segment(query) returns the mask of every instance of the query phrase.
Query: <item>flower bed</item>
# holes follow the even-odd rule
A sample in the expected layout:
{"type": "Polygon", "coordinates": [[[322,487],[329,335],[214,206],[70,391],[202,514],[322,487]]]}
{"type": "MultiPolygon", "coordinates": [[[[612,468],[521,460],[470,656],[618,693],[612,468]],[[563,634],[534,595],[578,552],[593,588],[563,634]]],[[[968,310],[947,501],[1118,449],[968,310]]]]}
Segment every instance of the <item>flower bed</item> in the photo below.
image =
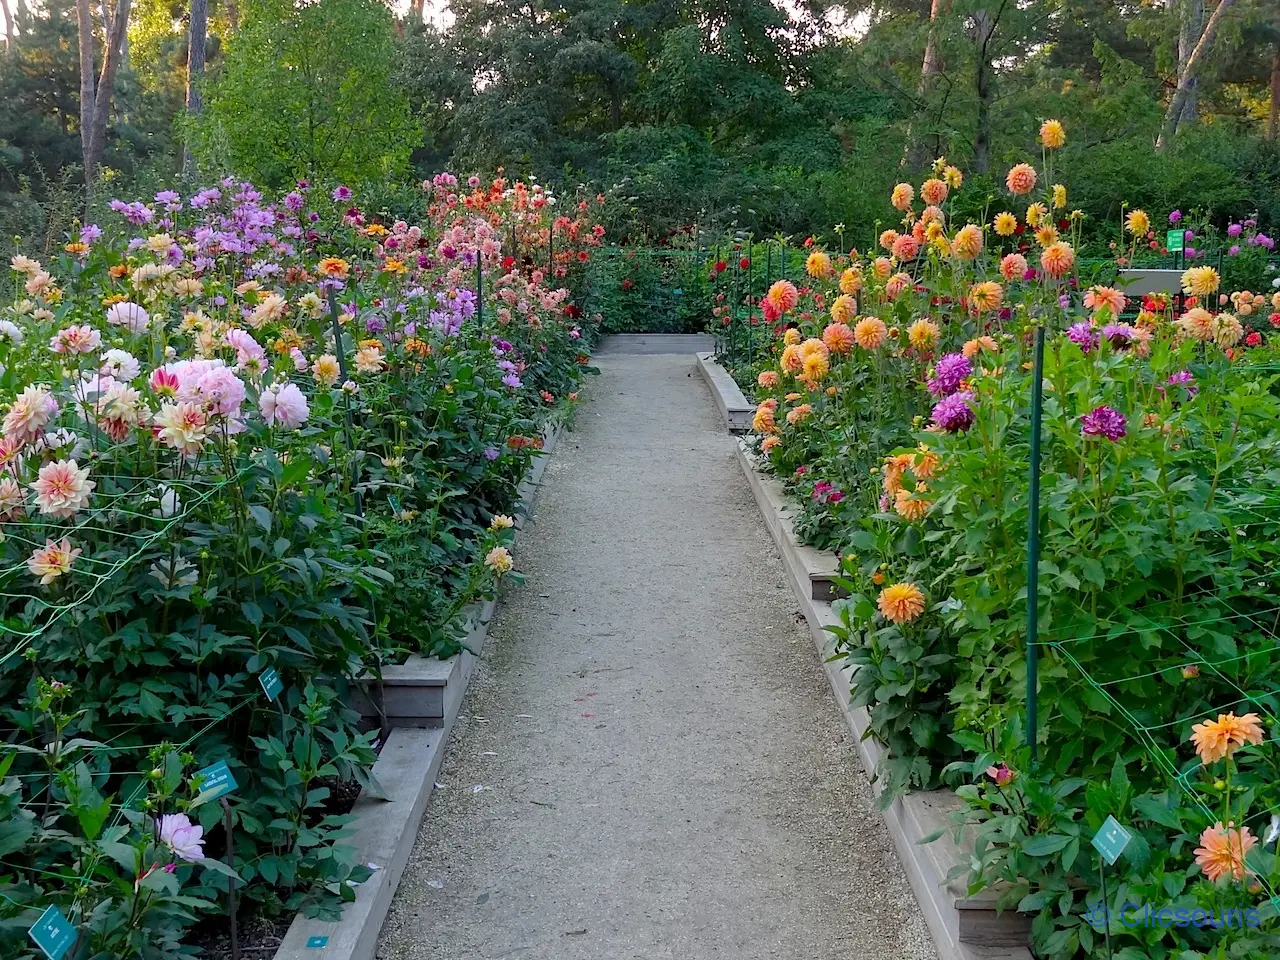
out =
{"type": "MultiPolygon", "coordinates": [[[[1081,279],[1074,246],[1079,224],[1053,166],[1060,128],[1051,122],[1042,130],[1043,161],[1012,168],[1001,204],[1029,204],[1025,212],[993,215],[987,224],[950,223],[951,202],[964,176],[943,161],[919,188],[902,183],[893,194],[904,223],[878,237],[882,252],[837,254],[812,249],[803,286],[780,280],[769,287],[756,322],[766,354],[755,370],[757,447],[804,507],[794,527],[808,542],[838,555],[848,598],[835,602],[842,622],[832,632],[838,655],[852,666],[852,704],[867,707],[871,733],[886,747],[877,773],[885,804],[909,790],[952,786],[967,805],[961,820],[974,829],[971,891],[999,884],[1003,904],[1032,914],[1034,947],[1039,957],[1274,957],[1276,936],[1258,924],[1126,923],[1124,903],[1266,920],[1280,882],[1275,837],[1280,834],[1274,737],[1277,679],[1274,533],[1280,522],[1273,486],[1280,422],[1272,328],[1280,324],[1280,295],[1220,290],[1217,271],[1199,260],[1183,273],[1179,295],[1129,302],[1120,288],[1081,279]],[[1035,328],[1045,330],[1039,534],[1037,757],[1027,748],[1027,538],[1035,328]],[[1110,816],[1132,835],[1114,866],[1101,861],[1091,842],[1110,816]],[[1099,921],[1095,904],[1107,900],[1111,923],[1099,921]]],[[[1130,210],[1127,235],[1145,239],[1150,218],[1130,210]]]]}
{"type": "Polygon", "coordinates": [[[0,514],[6,590],[0,675],[6,748],[0,759],[0,940],[5,956],[35,956],[27,930],[47,907],[56,908],[75,930],[77,956],[173,956],[195,921],[226,910],[228,883],[258,913],[334,917],[370,872],[342,841],[355,785],[377,795],[370,773],[379,736],[348,705],[352,682],[410,654],[453,655],[465,636],[467,610],[512,569],[510,511],[550,422],[569,413],[585,371],[593,328],[535,261],[568,281],[598,241],[585,200],[573,216],[555,216],[548,192],[500,180],[466,189],[446,173],[427,183],[430,218],[414,227],[363,213],[346,189],[299,188],[271,204],[249,185],[230,181],[185,199],[168,190],[149,203],[113,203],[112,221],[84,227],[53,263],[13,257],[9,304],[0,320],[0,395],[6,408],[0,445],[0,514]]]}

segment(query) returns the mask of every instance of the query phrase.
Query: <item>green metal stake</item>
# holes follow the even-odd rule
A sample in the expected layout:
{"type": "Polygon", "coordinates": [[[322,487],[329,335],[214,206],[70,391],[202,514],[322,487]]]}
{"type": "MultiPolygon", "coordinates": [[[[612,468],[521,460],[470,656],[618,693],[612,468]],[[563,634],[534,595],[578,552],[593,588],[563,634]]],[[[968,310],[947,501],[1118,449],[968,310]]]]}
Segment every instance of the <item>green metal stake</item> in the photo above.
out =
{"type": "Polygon", "coordinates": [[[753,287],[754,245],[749,238],[748,248],[747,290],[746,294],[747,310],[746,318],[747,328],[747,361],[749,365],[754,362],[754,316],[751,302],[753,287]]]}
{"type": "Polygon", "coordinates": [[[1042,393],[1044,347],[1044,327],[1040,324],[1035,331],[1030,420],[1031,424],[1028,504],[1027,569],[1027,738],[1032,768],[1036,763],[1038,722],[1037,712],[1038,664],[1038,575],[1041,447],[1042,393]]]}
{"type": "Polygon", "coordinates": [[[477,329],[481,336],[483,336],[483,283],[482,258],[479,250],[477,250],[476,279],[476,317],[477,329]]]}

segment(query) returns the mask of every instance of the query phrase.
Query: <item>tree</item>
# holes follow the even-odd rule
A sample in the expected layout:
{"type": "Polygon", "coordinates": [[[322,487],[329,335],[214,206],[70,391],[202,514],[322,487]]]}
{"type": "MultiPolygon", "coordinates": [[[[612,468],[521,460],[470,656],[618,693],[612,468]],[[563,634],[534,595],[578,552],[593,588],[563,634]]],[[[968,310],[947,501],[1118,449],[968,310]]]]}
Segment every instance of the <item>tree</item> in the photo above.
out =
{"type": "Polygon", "coordinates": [[[259,0],[245,8],[242,29],[229,40],[222,72],[210,89],[199,128],[198,147],[211,166],[228,166],[266,186],[281,186],[295,178],[358,180],[381,179],[405,173],[412,150],[422,142],[405,95],[395,84],[395,26],[389,10],[376,0],[326,0],[299,6],[287,0],[259,0]]]}
{"type": "Polygon", "coordinates": [[[1224,16],[1236,0],[1219,0],[1217,5],[1180,70],[1176,89],[1167,109],[1161,131],[1156,142],[1157,151],[1163,151],[1176,132],[1186,109],[1194,94],[1196,79],[1213,46],[1224,16]]]}
{"type": "Polygon", "coordinates": [[[110,0],[105,0],[102,7],[104,20],[104,46],[100,72],[95,90],[94,21],[90,0],[76,0],[80,75],[80,121],[84,174],[87,192],[91,199],[104,149],[115,83],[126,41],[131,0],[118,0],[114,13],[108,13],[110,0]]]}
{"type": "MultiPolygon", "coordinates": [[[[208,0],[190,0],[190,16],[187,67],[186,108],[188,119],[192,124],[198,122],[203,106],[203,93],[201,87],[204,80],[206,52],[208,0]]],[[[195,178],[195,160],[189,136],[184,145],[183,173],[189,181],[195,178]]]]}

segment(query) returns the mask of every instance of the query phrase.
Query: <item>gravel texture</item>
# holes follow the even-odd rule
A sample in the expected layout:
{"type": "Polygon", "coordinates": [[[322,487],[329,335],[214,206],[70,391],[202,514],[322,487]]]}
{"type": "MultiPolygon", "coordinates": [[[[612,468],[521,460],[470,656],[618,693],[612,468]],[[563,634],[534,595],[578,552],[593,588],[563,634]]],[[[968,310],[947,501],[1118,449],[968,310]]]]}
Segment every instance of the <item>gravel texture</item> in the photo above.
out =
{"type": "Polygon", "coordinates": [[[671,340],[668,355],[651,351],[655,344],[616,338],[598,354],[602,376],[590,384],[574,432],[562,436],[516,557],[527,582],[509,592],[455,730],[407,871],[381,935],[377,956],[389,960],[516,957],[522,960],[693,960],[933,958],[937,954],[892,846],[775,552],[703,382],[693,373],[692,341],[671,340]]]}

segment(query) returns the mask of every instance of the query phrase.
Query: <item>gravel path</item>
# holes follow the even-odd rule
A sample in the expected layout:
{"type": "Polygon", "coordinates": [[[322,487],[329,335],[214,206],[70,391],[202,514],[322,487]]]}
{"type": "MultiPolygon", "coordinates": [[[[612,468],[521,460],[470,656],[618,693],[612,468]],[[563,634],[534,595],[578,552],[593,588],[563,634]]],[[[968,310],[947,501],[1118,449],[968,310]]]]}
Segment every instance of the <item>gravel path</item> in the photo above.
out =
{"type": "Polygon", "coordinates": [[[523,960],[696,960],[933,958],[932,942],[888,837],[773,548],[704,385],[695,375],[688,342],[663,355],[644,343],[617,338],[602,351],[574,432],[564,435],[548,468],[532,524],[518,544],[517,567],[527,578],[503,606],[447,751],[441,776],[378,947],[383,960],[452,960],[511,957],[523,960]]]}

